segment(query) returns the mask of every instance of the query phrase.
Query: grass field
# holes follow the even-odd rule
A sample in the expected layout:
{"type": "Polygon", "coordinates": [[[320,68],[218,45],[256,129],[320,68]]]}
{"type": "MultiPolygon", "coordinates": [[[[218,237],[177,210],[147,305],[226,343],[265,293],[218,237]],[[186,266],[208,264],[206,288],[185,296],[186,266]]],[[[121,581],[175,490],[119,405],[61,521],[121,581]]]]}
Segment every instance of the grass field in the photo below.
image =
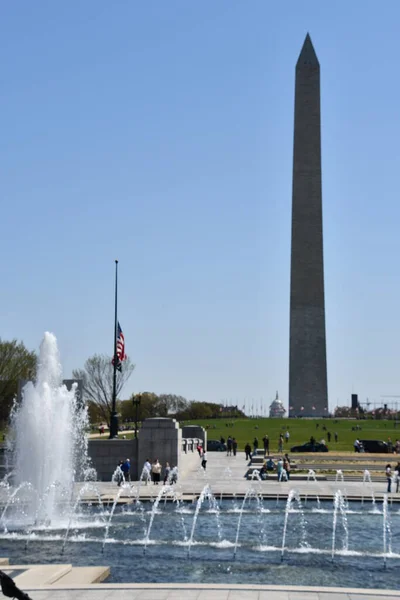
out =
{"type": "Polygon", "coordinates": [[[230,435],[238,440],[238,449],[242,450],[247,442],[252,444],[254,437],[258,438],[260,449],[263,445],[262,439],[267,433],[270,440],[270,452],[277,452],[278,448],[279,433],[284,433],[288,429],[290,436],[289,443],[284,445],[285,452],[293,446],[307,442],[312,435],[318,441],[324,438],[330,452],[339,451],[354,451],[353,444],[355,439],[375,439],[387,442],[390,436],[393,443],[400,437],[400,427],[395,429],[395,421],[389,421],[326,419],[278,419],[261,418],[257,419],[239,419],[231,421],[223,419],[215,419],[195,421],[185,421],[185,425],[200,425],[206,428],[208,425],[208,439],[220,439],[221,435],[226,439],[230,435]],[[352,431],[353,426],[361,426],[361,431],[352,431]],[[334,442],[334,432],[338,433],[338,443],[334,442]],[[328,442],[328,431],[332,434],[331,442],[328,442]],[[326,431],[322,430],[323,426],[327,427],[326,431]]]}

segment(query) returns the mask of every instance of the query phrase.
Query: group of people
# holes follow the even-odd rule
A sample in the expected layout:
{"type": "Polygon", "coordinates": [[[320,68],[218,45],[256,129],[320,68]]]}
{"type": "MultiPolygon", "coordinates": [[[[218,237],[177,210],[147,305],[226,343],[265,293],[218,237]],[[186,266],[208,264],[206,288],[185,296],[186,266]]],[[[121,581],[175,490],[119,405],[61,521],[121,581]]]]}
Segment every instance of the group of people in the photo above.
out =
{"type": "Polygon", "coordinates": [[[391,464],[387,464],[385,470],[386,477],[387,481],[387,493],[391,493],[392,489],[391,491],[392,482],[396,484],[396,493],[400,492],[399,491],[400,479],[400,460],[395,467],[394,470],[394,474],[392,471],[391,464]]]}
{"type": "Polygon", "coordinates": [[[287,453],[283,457],[279,457],[276,463],[274,462],[274,458],[270,456],[263,464],[259,472],[260,479],[264,480],[268,478],[270,472],[276,471],[278,481],[286,481],[290,480],[291,464],[290,458],[287,453]]]}
{"type": "MultiPolygon", "coordinates": [[[[259,442],[256,436],[253,441],[253,448],[248,442],[245,446],[245,460],[251,460],[253,454],[257,454],[259,446],[259,442]]],[[[283,453],[284,443],[289,443],[290,438],[290,434],[287,428],[285,434],[280,433],[278,441],[278,452],[283,453]]],[[[262,439],[264,452],[264,456],[270,456],[270,442],[268,434],[265,434],[262,439]]]]}
{"type": "Polygon", "coordinates": [[[130,482],[130,467],[131,467],[129,458],[128,458],[124,461],[125,460],[120,460],[117,468],[115,480],[116,478],[117,484],[119,486],[125,481],[126,483],[126,481],[130,482]]]}
{"type": "MultiPolygon", "coordinates": [[[[144,480],[146,485],[147,485],[149,481],[152,481],[154,485],[158,485],[161,482],[162,466],[158,458],[155,458],[153,462],[151,463],[149,458],[147,458],[144,464],[142,472],[142,480],[144,480]]],[[[170,463],[166,461],[163,474],[163,485],[169,484],[173,484],[177,482],[177,468],[171,469],[170,463]]]]}
{"type": "MultiPolygon", "coordinates": [[[[142,471],[141,478],[147,485],[151,480],[155,486],[161,482],[162,466],[157,457],[151,464],[150,459],[146,459],[142,471]]],[[[131,466],[129,457],[125,461],[120,460],[113,478],[119,487],[124,482],[131,482],[130,472],[131,466]]],[[[166,462],[163,475],[163,483],[164,485],[168,483],[173,484],[177,482],[177,468],[171,469],[170,463],[166,462]]]]}
{"type": "Polygon", "coordinates": [[[235,456],[236,456],[238,445],[236,438],[229,436],[228,436],[226,444],[227,448],[227,456],[232,456],[232,452],[234,457],[235,456]]]}

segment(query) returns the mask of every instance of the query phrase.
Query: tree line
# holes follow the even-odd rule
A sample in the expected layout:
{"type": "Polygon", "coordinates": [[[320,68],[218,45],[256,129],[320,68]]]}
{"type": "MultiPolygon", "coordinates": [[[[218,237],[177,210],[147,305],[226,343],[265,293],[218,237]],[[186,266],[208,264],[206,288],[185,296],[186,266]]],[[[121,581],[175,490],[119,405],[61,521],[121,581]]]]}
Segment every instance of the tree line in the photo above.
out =
{"type": "MultiPolygon", "coordinates": [[[[117,400],[117,408],[122,422],[134,422],[137,416],[139,421],[153,417],[174,417],[182,421],[223,417],[228,418],[245,417],[244,413],[236,407],[224,407],[219,404],[189,400],[179,395],[171,394],[156,394],[152,392],[145,392],[138,394],[134,394],[127,400],[117,400]]],[[[27,349],[23,343],[16,340],[4,341],[0,339],[0,425],[6,426],[12,406],[18,392],[18,381],[23,380],[35,381],[38,359],[36,353],[27,349]]],[[[83,398],[88,406],[90,419],[93,424],[104,422],[109,426],[112,406],[113,368],[110,355],[96,354],[86,360],[83,368],[72,370],[73,379],[82,380],[83,398]]],[[[125,385],[136,367],[128,357],[122,364],[121,371],[117,371],[116,390],[118,399],[125,385]]]]}

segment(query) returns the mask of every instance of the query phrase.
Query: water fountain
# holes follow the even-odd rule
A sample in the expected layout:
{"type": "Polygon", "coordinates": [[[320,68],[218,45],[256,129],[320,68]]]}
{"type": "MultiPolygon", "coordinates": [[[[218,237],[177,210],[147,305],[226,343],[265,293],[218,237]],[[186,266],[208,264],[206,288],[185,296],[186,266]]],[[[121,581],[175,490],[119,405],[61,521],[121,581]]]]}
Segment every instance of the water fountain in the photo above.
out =
{"type": "Polygon", "coordinates": [[[15,490],[8,499],[1,518],[2,526],[7,516],[8,526],[20,526],[41,523],[53,525],[69,517],[75,480],[85,481],[88,470],[86,429],[88,425],[87,410],[77,402],[76,392],[77,384],[73,385],[70,392],[61,382],[61,369],[56,338],[52,333],[46,333],[40,347],[36,383],[28,382],[22,390],[22,404],[15,404],[11,416],[11,430],[8,441],[8,449],[11,455],[14,468],[12,478],[15,490]],[[23,502],[23,510],[16,514],[16,498],[23,502]]]}
{"type": "MultiPolygon", "coordinates": [[[[312,481],[315,483],[317,483],[317,481],[316,474],[314,470],[310,469],[308,472],[307,477],[307,482],[312,481]]],[[[320,509],[320,500],[318,494],[315,494],[316,499],[317,501],[318,509],[320,509]]],[[[306,491],[305,500],[305,505],[307,504],[308,494],[306,491]]]]}
{"type": "MultiPolygon", "coordinates": [[[[222,486],[217,489],[218,502],[210,485],[205,485],[196,503],[178,502],[179,490],[173,483],[178,479],[176,469],[161,489],[151,487],[150,493],[158,494],[153,504],[140,500],[143,477],[132,486],[124,482],[115,489],[110,506],[103,506],[96,484],[86,480],[88,474],[84,433],[87,422],[85,411],[77,404],[74,393],[60,384],[61,372],[55,338],[47,333],[41,347],[37,382],[24,388],[22,404],[14,410],[12,444],[14,469],[0,484],[0,542],[3,553],[22,562],[67,562],[85,564],[89,553],[101,562],[101,550],[107,551],[107,560],[117,581],[147,581],[149,560],[159,580],[180,581],[228,582],[289,583],[309,584],[309,577],[317,584],[382,587],[392,587],[392,578],[386,576],[392,570],[396,573],[400,564],[400,512],[392,509],[387,496],[375,499],[369,473],[364,473],[364,486],[371,486],[371,497],[381,510],[366,511],[360,502],[347,502],[344,490],[337,489],[333,503],[324,503],[324,510],[319,510],[319,498],[307,497],[307,506],[302,504],[299,493],[289,487],[290,482],[281,487],[288,496],[284,510],[273,498],[263,499],[265,484],[255,479],[242,496],[231,498],[222,494],[222,486]],[[274,568],[271,582],[271,570],[264,567],[266,563],[278,567],[286,555],[291,555],[284,569],[274,568]],[[134,565],[134,569],[118,570],[122,547],[125,561],[134,565]],[[240,559],[233,568],[214,568],[231,562],[238,554],[240,559]],[[122,494],[129,503],[124,507],[119,504],[122,494]],[[188,555],[196,567],[187,566],[188,555]],[[382,560],[386,567],[386,575],[382,575],[382,560]],[[268,562],[264,560],[263,552],[269,552],[268,562]],[[74,486],[77,478],[83,483],[74,486]]],[[[343,472],[336,473],[337,488],[343,485],[343,472]]],[[[309,471],[308,482],[316,481],[315,473],[309,471]]],[[[230,479],[231,473],[227,470],[223,477],[230,479]]]]}
{"type": "Polygon", "coordinates": [[[339,489],[335,494],[334,501],[333,526],[332,524],[332,561],[334,560],[335,552],[336,539],[337,517],[339,511],[342,518],[342,522],[344,533],[343,547],[343,551],[348,552],[348,544],[349,536],[347,519],[346,512],[346,504],[342,493],[339,489]]]}

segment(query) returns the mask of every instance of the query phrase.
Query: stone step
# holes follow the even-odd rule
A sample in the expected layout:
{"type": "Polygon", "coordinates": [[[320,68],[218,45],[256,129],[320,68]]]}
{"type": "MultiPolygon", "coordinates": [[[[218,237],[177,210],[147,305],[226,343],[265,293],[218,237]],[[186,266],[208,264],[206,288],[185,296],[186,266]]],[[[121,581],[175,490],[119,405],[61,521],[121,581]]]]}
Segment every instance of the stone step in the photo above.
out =
{"type": "Polygon", "coordinates": [[[55,586],[60,585],[60,586],[73,585],[83,585],[101,583],[110,576],[110,567],[106,566],[94,566],[92,567],[74,567],[66,574],[56,581],[55,586]]]}
{"type": "Polygon", "coordinates": [[[70,572],[72,568],[72,564],[56,564],[54,565],[23,565],[11,566],[10,568],[17,570],[23,570],[24,572],[16,576],[14,579],[15,584],[22,589],[28,589],[46,585],[51,585],[70,572]]]}

